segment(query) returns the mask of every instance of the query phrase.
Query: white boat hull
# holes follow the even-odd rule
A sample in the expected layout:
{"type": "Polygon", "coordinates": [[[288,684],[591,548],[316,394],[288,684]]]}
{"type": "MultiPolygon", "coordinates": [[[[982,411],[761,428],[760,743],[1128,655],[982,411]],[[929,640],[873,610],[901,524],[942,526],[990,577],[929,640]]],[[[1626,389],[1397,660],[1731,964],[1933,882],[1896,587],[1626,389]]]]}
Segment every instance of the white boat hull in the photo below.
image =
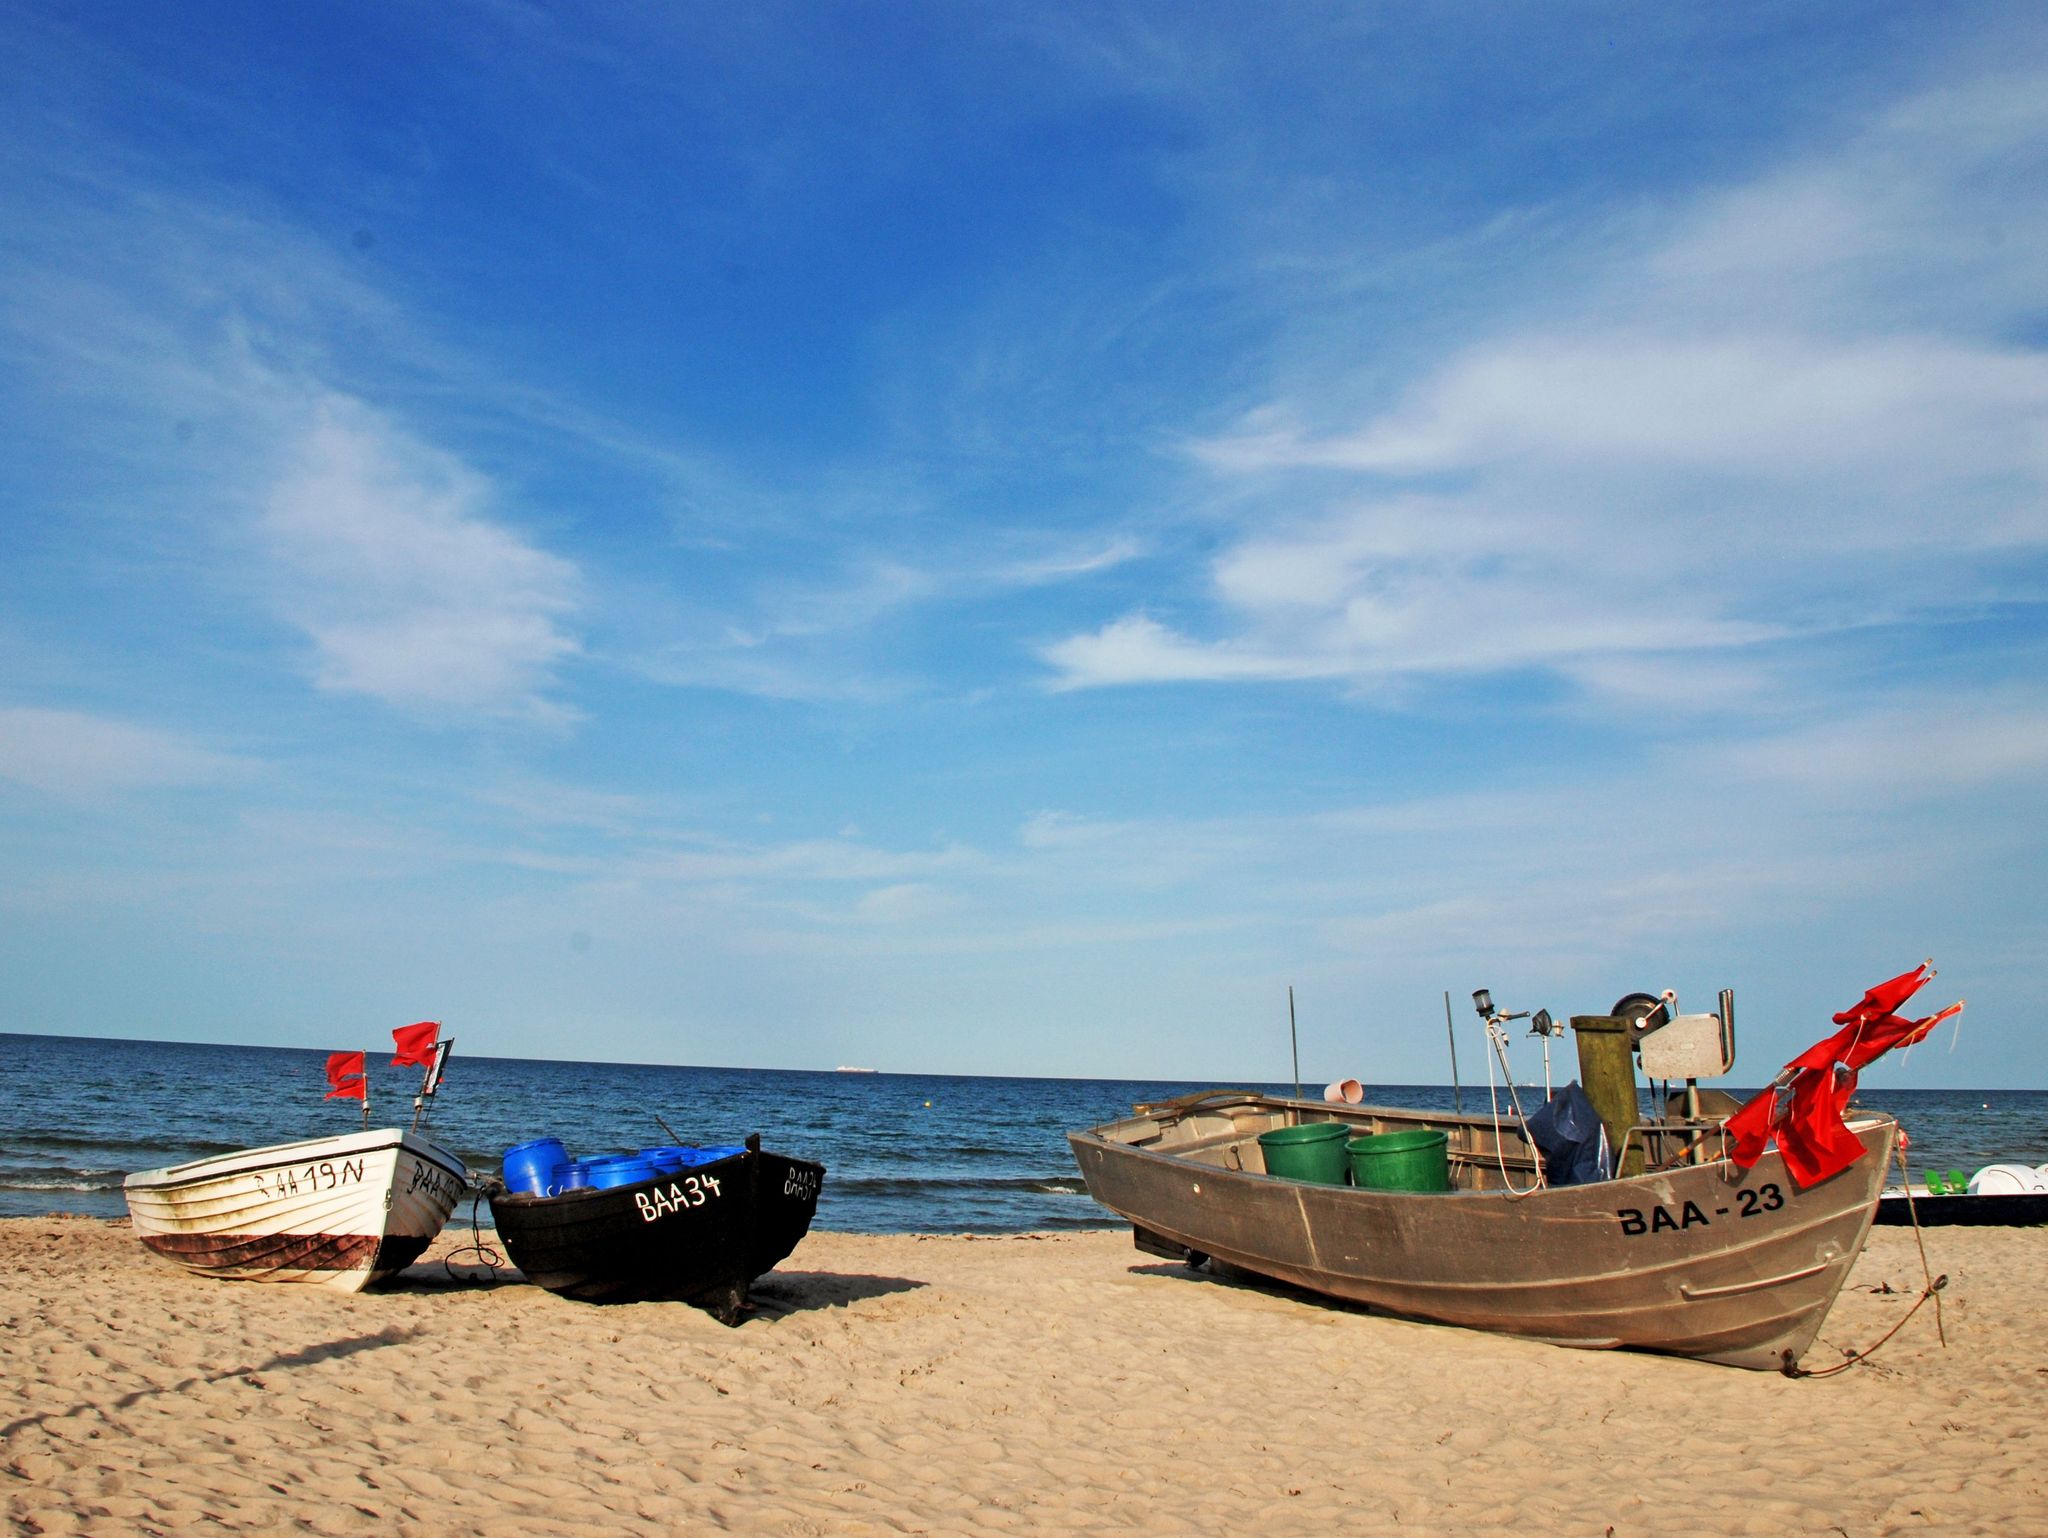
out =
{"type": "Polygon", "coordinates": [[[357,1292],[411,1264],[443,1226],[468,1183],[466,1169],[456,1156],[408,1131],[386,1128],[340,1136],[241,1151],[127,1176],[123,1190],[137,1235],[149,1251],[193,1273],[225,1279],[305,1283],[357,1292]]]}

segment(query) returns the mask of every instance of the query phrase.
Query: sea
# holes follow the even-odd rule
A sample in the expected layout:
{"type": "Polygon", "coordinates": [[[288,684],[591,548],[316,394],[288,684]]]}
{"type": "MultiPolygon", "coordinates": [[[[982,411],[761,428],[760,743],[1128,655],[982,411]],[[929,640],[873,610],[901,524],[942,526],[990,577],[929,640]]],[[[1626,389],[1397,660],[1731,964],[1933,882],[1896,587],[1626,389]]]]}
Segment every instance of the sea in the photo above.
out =
{"type": "MultiPolygon", "coordinates": [[[[541,1136],[559,1137],[578,1158],[669,1143],[724,1144],[758,1131],[766,1147],[823,1163],[828,1170],[815,1224],[823,1230],[881,1233],[1014,1233],[1112,1227],[1120,1222],[1086,1195],[1064,1135],[1129,1114],[1132,1105],[1219,1086],[1188,1081],[944,1076],[891,1073],[768,1070],[464,1057],[457,1048],[428,1114],[427,1131],[478,1174],[495,1173],[506,1148],[541,1136]]],[[[356,1101],[326,1101],[325,1051],[0,1033],[0,1216],[124,1215],[124,1175],[236,1149],[344,1133],[363,1125],[356,1101]]],[[[1857,1103],[1895,1114],[1910,1133],[1913,1170],[1969,1171],[1991,1162],[2048,1163],[2048,1091],[1888,1089],[1866,1080],[1857,1103]]],[[[409,1123],[420,1070],[391,1068],[389,1051],[369,1058],[371,1124],[409,1123]]],[[[1483,1111],[1485,1087],[1368,1085],[1364,1103],[1483,1111]]],[[[1292,1093],[1292,1085],[1240,1083],[1228,1087],[1292,1093]]]]}

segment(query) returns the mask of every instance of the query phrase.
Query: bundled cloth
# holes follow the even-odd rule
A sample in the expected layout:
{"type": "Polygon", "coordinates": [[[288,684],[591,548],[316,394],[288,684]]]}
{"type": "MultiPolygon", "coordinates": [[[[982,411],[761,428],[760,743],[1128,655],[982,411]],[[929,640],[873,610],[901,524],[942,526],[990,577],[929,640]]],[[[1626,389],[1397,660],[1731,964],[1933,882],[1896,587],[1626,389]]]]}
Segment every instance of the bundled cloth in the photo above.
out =
{"type": "Polygon", "coordinates": [[[1554,1186],[1588,1184],[1612,1178],[1612,1161],[1605,1128],[1589,1097],[1576,1080],[1556,1092],[1525,1123],[1529,1137],[1541,1152],[1546,1182],[1554,1186]]]}
{"type": "Polygon", "coordinates": [[[1864,1153],[1863,1143],[1846,1126],[1843,1114],[1856,1088],[1859,1071],[1891,1049],[1914,1044],[1965,1007],[1961,1001],[1921,1020],[1901,1018],[1895,1011],[1934,976],[1931,961],[1868,990],[1861,1002],[1832,1018],[1841,1029],[1792,1060],[1769,1087],[1728,1118],[1727,1127],[1735,1139],[1730,1158],[1740,1168],[1752,1167],[1775,1139],[1792,1177],[1802,1186],[1812,1186],[1848,1168],[1864,1153]]]}

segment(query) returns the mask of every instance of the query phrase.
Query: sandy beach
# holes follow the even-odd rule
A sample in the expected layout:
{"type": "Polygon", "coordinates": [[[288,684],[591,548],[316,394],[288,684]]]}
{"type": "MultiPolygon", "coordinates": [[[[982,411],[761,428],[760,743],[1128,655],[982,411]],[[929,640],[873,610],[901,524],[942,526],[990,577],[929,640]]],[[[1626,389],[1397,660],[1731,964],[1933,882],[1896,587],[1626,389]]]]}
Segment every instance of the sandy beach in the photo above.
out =
{"type": "MultiPolygon", "coordinates": [[[[192,1278],[145,1255],[123,1223],[61,1216],[0,1221],[0,1347],[9,1389],[0,1441],[6,1516],[14,1533],[599,1534],[723,1530],[762,1535],[1215,1532],[1867,1535],[2048,1532],[2048,1230],[1928,1231],[1930,1260],[1944,1274],[1945,1350],[1929,1304],[1870,1362],[1828,1379],[1802,1381],[1643,1355],[1581,1352],[1380,1317],[1200,1274],[1136,1253],[1125,1232],[986,1238],[814,1234],[756,1290],[757,1314],[732,1331],[685,1305],[582,1306],[442,1258],[473,1237],[456,1225],[392,1289],[360,1296],[192,1278]]],[[[1922,1271],[1911,1230],[1878,1230],[1804,1365],[1820,1369],[1885,1333],[1919,1294],[1922,1271]]]]}

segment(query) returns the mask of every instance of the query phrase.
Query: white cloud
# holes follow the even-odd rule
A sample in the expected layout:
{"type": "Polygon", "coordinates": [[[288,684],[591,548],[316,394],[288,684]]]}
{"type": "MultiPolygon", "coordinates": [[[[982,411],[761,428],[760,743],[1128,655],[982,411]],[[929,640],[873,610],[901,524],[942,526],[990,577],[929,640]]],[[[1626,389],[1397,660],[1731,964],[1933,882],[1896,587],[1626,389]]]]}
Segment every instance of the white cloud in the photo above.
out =
{"type": "Polygon", "coordinates": [[[694,882],[770,881],[783,882],[872,882],[898,884],[960,867],[976,860],[972,852],[955,845],[929,851],[891,851],[853,840],[802,840],[776,845],[741,845],[728,843],[652,856],[638,863],[640,875],[653,879],[694,882]]]}
{"type": "Polygon", "coordinates": [[[1288,379],[1233,429],[1186,446],[1240,530],[1210,562],[1206,607],[1182,605],[1172,626],[1139,611],[1043,648],[1059,688],[1194,680],[1327,679],[1374,690],[1426,675],[1541,669],[1631,697],[1688,658],[1703,701],[1755,701],[1801,657],[1782,645],[1765,662],[1756,649],[1870,622],[1944,617],[1981,600],[1994,569],[2004,600],[2039,596],[2010,559],[2048,546],[2048,353],[2035,342],[2038,242],[2012,236],[2048,230],[2028,169],[2048,158],[2048,78],[2013,73],[1942,87],[1847,130],[1835,145],[1674,210],[1588,222],[1589,285],[1525,299],[1537,322],[1508,314],[1348,420],[1323,402],[1353,399],[1339,368],[1288,379]]]}
{"type": "Polygon", "coordinates": [[[1113,569],[1141,556],[1145,547],[1137,540],[1126,536],[1113,538],[1069,551],[1058,552],[1035,559],[1019,561],[996,570],[993,580],[997,586],[1036,586],[1074,579],[1113,569]]]}
{"type": "Polygon", "coordinates": [[[1208,645],[1197,643],[1141,614],[1114,621],[1093,634],[1072,637],[1045,647],[1041,654],[1059,670],[1054,687],[1065,689],[1139,682],[1298,679],[1338,676],[1344,669],[1337,659],[1303,659],[1270,649],[1232,644],[1208,645]]]}
{"type": "Polygon", "coordinates": [[[181,735],[78,711],[14,707],[0,709],[0,778],[64,800],[86,800],[109,794],[150,788],[209,785],[246,774],[254,767],[248,760],[202,748],[181,735]]]}
{"type": "Polygon", "coordinates": [[[316,645],[315,679],[323,689],[364,694],[407,709],[543,714],[553,670],[580,649],[566,626],[578,607],[577,569],[486,516],[490,484],[450,456],[427,447],[354,404],[330,398],[302,436],[295,464],[271,490],[260,525],[276,579],[274,602],[280,616],[304,631],[316,645]]]}
{"type": "Polygon", "coordinates": [[[1731,774],[1836,794],[1851,792],[1873,811],[1910,800],[2001,784],[2038,783],[2048,778],[2048,701],[2029,691],[2009,689],[1977,692],[1965,696],[1900,701],[1892,709],[1822,723],[1747,743],[1729,745],[1716,754],[1731,774]]]}
{"type": "Polygon", "coordinates": [[[1199,456],[1234,471],[1319,467],[1411,475],[1538,458],[1553,470],[1616,464],[1680,473],[1704,471],[1791,481],[1818,475],[2020,471],[2034,476],[2048,469],[2039,423],[2048,406],[2048,360],[2037,353],[1967,347],[1929,338],[1889,337],[1846,343],[1782,332],[1747,336],[1661,336],[1634,331],[1591,336],[1515,338],[1496,343],[1448,365],[1399,407],[1352,433],[1319,439],[1274,426],[1197,447],[1199,456]]]}

